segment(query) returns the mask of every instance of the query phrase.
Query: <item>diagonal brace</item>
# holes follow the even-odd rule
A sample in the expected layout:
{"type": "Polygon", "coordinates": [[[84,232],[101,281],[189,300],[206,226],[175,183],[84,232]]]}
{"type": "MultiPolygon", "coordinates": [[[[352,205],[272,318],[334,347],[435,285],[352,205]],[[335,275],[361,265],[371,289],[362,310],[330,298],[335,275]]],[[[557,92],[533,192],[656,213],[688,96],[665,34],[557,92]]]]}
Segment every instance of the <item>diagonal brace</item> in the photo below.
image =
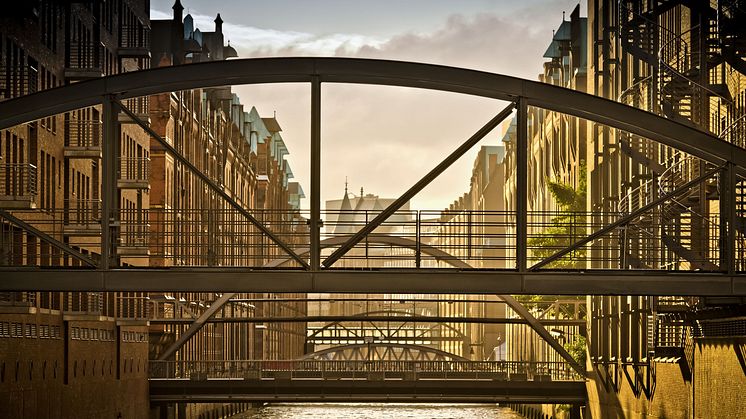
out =
{"type": "Polygon", "coordinates": [[[481,128],[459,147],[397,199],[381,212],[372,220],[351,237],[347,242],[337,249],[323,261],[322,267],[329,267],[356,245],[364,238],[398,210],[407,202],[455,162],[459,158],[464,154],[496,127],[512,113],[516,103],[514,101],[505,108],[481,128]]]}
{"type": "Polygon", "coordinates": [[[245,217],[257,228],[281,248],[302,266],[307,270],[309,267],[308,263],[304,260],[285,243],[245,209],[234,200],[207,176],[199,170],[187,159],[144,122],[125,106],[121,101],[117,100],[121,110],[161,144],[164,148],[183,164],[194,174],[204,182],[235,209],[245,217]]]}
{"type": "Polygon", "coordinates": [[[719,172],[724,166],[720,166],[688,182],[674,190],[658,198],[590,235],[582,239],[570,246],[546,258],[529,268],[529,272],[538,269],[556,260],[613,230],[632,221],[633,219],[646,212],[658,205],[687,191],[693,186],[711,177],[719,172]]]}
{"type": "Polygon", "coordinates": [[[56,239],[44,232],[16,217],[4,210],[0,210],[0,216],[15,224],[39,238],[45,241],[62,252],[67,253],[87,264],[95,268],[98,264],[92,259],[80,252],[74,249],[68,245],[56,239]]]}
{"type": "Polygon", "coordinates": [[[232,298],[237,294],[235,293],[225,293],[216,300],[196,319],[190,325],[185,332],[181,334],[177,340],[168,347],[158,356],[158,360],[165,360],[170,357],[188,341],[191,337],[195,335],[210,318],[215,314],[232,298]]]}
{"type": "Polygon", "coordinates": [[[500,298],[519,315],[524,318],[531,328],[561,356],[565,359],[572,368],[582,377],[586,377],[585,366],[580,365],[558,341],[553,337],[551,335],[540,321],[529,312],[523,305],[510,295],[499,295],[500,298]]]}

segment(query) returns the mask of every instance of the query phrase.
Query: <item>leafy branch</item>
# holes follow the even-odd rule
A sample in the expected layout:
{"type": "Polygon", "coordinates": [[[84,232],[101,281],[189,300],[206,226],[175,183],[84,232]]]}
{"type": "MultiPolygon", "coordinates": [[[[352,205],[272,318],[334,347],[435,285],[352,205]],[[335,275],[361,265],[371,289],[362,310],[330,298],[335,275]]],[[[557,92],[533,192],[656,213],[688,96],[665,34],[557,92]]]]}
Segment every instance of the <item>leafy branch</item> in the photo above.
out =
{"type": "MultiPolygon", "coordinates": [[[[585,161],[581,160],[579,170],[580,175],[577,190],[573,185],[552,181],[548,181],[548,189],[559,209],[559,213],[551,219],[550,225],[543,231],[537,235],[528,239],[528,246],[535,258],[544,259],[564,248],[571,246],[586,224],[586,216],[585,212],[587,192],[586,165],[585,161]]],[[[578,249],[547,265],[551,268],[564,268],[579,269],[584,267],[586,251],[585,249],[578,249]]]]}

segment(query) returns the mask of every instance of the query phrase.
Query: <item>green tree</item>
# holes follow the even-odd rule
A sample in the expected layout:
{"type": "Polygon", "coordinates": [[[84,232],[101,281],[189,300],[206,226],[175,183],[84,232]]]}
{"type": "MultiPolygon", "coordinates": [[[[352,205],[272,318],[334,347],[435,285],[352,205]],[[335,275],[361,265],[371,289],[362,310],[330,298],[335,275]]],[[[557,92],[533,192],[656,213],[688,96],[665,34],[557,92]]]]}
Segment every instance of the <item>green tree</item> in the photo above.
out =
{"type": "MultiPolygon", "coordinates": [[[[534,257],[540,260],[544,259],[573,244],[585,233],[586,216],[585,212],[587,191],[586,168],[585,162],[581,160],[579,171],[579,180],[577,189],[572,185],[551,181],[547,182],[549,190],[560,211],[551,219],[550,224],[546,229],[537,235],[528,239],[528,246],[534,257]]],[[[581,248],[568,254],[546,266],[550,268],[568,268],[577,269],[585,267],[585,249],[581,248]]]]}
{"type": "Polygon", "coordinates": [[[581,335],[575,335],[574,339],[570,342],[563,343],[563,346],[565,349],[580,365],[585,366],[586,360],[586,338],[581,335]]]}

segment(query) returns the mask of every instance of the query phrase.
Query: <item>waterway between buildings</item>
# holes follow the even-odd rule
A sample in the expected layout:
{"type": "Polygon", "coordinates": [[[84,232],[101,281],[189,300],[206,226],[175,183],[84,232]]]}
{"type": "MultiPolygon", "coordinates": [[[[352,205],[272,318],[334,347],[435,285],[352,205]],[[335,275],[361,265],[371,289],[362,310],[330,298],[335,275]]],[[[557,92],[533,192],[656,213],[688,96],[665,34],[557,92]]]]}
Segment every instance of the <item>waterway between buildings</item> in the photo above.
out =
{"type": "Polygon", "coordinates": [[[280,404],[270,405],[233,416],[234,419],[347,419],[351,418],[358,419],[521,419],[525,417],[507,408],[492,405],[440,404],[385,404],[352,403],[348,404],[280,404]]]}

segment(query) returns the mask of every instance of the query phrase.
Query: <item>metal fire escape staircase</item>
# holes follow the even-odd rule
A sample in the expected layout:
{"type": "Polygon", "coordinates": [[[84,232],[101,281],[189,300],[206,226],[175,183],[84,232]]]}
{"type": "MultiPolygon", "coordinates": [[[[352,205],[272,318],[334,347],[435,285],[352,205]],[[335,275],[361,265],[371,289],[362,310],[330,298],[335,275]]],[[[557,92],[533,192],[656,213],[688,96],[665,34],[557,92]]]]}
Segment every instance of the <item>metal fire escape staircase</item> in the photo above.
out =
{"type": "MultiPolygon", "coordinates": [[[[720,138],[742,145],[746,123],[746,114],[738,113],[722,75],[715,74],[701,75],[702,67],[710,69],[725,61],[738,71],[743,72],[744,66],[738,54],[743,55],[744,37],[740,33],[746,31],[737,21],[744,16],[742,0],[721,1],[716,10],[695,1],[677,0],[656,0],[646,9],[641,1],[621,0],[619,4],[619,39],[623,50],[650,66],[651,75],[640,79],[621,94],[618,101],[647,110],[688,125],[711,128],[707,117],[720,114],[722,108],[727,109],[730,123],[724,126],[713,127],[720,138]],[[698,9],[709,22],[706,43],[701,49],[697,43],[700,27],[696,26],[679,35],[659,25],[659,17],[679,5],[698,9]],[[700,50],[706,51],[704,58],[700,50]]],[[[657,237],[667,250],[688,264],[690,269],[717,270],[718,266],[707,259],[707,245],[701,236],[712,230],[708,217],[699,214],[697,209],[707,205],[700,200],[718,199],[717,186],[711,179],[702,182],[683,195],[661,205],[657,213],[642,217],[633,225],[628,225],[626,235],[639,242],[629,251],[624,245],[623,263],[636,268],[667,267],[678,270],[683,264],[665,255],[665,251],[650,243],[657,237]],[[644,260],[645,250],[661,254],[652,261],[644,260]]],[[[619,130],[618,137],[621,151],[650,172],[646,180],[620,200],[619,209],[622,213],[632,211],[647,202],[675,189],[697,176],[703,168],[690,157],[676,153],[663,164],[657,156],[659,152],[651,141],[619,130]]],[[[746,198],[743,186],[739,186],[737,192],[740,204],[746,198]]],[[[746,224],[744,217],[740,216],[736,227],[742,232],[746,224]]]]}

